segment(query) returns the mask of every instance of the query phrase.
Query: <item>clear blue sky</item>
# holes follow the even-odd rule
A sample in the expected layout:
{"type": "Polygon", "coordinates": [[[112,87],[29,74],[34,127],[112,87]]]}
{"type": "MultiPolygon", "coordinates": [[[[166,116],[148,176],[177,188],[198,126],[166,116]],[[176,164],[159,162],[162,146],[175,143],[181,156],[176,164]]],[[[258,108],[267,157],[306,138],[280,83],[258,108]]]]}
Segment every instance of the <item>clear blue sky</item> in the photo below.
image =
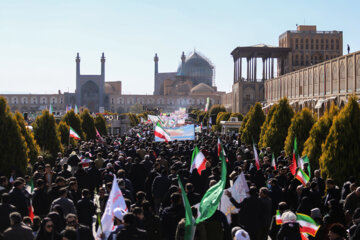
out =
{"type": "Polygon", "coordinates": [[[316,24],[319,30],[343,30],[344,46],[349,43],[352,51],[360,50],[359,11],[359,1],[337,1],[333,0],[301,1],[246,1],[236,0],[232,1],[188,0],[177,1],[167,0],[132,0],[128,1],[118,0],[75,0],[42,0],[2,0],[0,4],[0,92],[45,93],[55,93],[59,90],[71,92],[75,90],[75,56],[78,51],[81,57],[81,74],[100,74],[100,56],[103,51],[107,57],[106,68],[106,81],[122,80],[124,94],[152,94],[154,73],[153,55],[159,53],[159,71],[175,71],[179,63],[181,52],[188,53],[195,48],[211,60],[216,67],[216,84],[219,90],[230,92],[233,76],[233,64],[230,52],[237,46],[244,46],[262,43],[278,46],[278,36],[287,30],[295,30],[297,24],[316,24]]]}

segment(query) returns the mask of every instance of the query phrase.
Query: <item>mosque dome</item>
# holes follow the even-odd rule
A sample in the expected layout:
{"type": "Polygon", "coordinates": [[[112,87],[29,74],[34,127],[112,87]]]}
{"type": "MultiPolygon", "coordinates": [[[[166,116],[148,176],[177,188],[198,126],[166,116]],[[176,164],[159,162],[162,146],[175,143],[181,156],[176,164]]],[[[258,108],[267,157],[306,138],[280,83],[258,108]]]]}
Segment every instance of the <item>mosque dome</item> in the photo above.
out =
{"type": "Polygon", "coordinates": [[[208,85],[204,83],[201,83],[197,85],[190,90],[190,92],[194,94],[199,93],[212,93],[216,91],[211,87],[208,85]]]}
{"type": "Polygon", "coordinates": [[[205,57],[203,56],[199,53],[195,51],[189,55],[180,65],[178,68],[177,72],[177,76],[182,76],[186,77],[193,82],[193,85],[197,85],[201,83],[204,83],[210,86],[214,85],[213,84],[214,74],[214,67],[212,63],[205,57]]]}

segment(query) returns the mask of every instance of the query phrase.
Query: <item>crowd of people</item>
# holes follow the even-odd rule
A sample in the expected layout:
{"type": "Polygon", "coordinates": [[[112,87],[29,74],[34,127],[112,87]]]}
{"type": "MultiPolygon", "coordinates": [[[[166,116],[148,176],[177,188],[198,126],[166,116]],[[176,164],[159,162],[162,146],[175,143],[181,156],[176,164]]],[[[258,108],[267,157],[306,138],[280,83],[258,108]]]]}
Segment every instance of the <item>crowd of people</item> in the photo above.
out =
{"type": "MultiPolygon", "coordinates": [[[[0,176],[0,228],[1,238],[7,240],[19,239],[56,240],[110,239],[129,240],[183,240],[185,231],[185,211],[177,176],[182,180],[191,207],[198,204],[206,191],[220,180],[221,168],[217,150],[217,140],[221,140],[227,159],[227,175],[226,189],[243,172],[249,187],[248,197],[241,202],[237,202],[229,191],[224,192],[238,211],[232,214],[230,223],[224,213],[218,210],[209,218],[197,225],[194,240],[220,240],[241,239],[246,240],[288,239],[293,240],[302,239],[299,224],[296,220],[296,213],[302,213],[312,217],[320,227],[315,236],[308,236],[309,239],[329,240],[346,239],[360,239],[360,188],[356,179],[349,176],[349,180],[338,187],[336,179],[323,179],[319,169],[309,172],[306,163],[303,170],[312,177],[305,187],[291,173],[288,166],[292,163],[292,156],[286,156],[283,151],[276,159],[276,170],[271,165],[271,148],[257,149],[260,160],[260,170],[255,165],[253,148],[241,142],[237,134],[223,135],[205,131],[198,133],[195,141],[154,142],[153,126],[147,125],[138,125],[122,136],[111,136],[104,138],[105,142],[93,141],[80,141],[77,146],[69,146],[64,154],[60,153],[52,164],[39,155],[38,161],[27,169],[26,174],[21,174],[15,168],[10,174],[0,176]],[[114,177],[118,178],[118,184],[126,201],[127,211],[117,207],[113,212],[114,227],[109,236],[95,234],[102,227],[100,219],[105,210],[114,177]],[[206,158],[206,168],[199,175],[198,171],[189,172],[192,152],[197,145],[206,158]],[[277,224],[276,219],[277,210],[281,213],[282,224],[277,224]]],[[[198,213],[196,207],[191,208],[195,219],[198,213]]]]}

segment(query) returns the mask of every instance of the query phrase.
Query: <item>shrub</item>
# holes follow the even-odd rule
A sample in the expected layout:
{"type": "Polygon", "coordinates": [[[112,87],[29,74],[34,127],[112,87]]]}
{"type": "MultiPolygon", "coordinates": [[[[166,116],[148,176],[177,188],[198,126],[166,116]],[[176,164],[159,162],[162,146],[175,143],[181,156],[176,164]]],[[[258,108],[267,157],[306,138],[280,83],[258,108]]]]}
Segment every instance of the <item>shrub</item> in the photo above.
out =
{"type": "Polygon", "coordinates": [[[82,122],[80,117],[77,113],[76,115],[73,109],[69,111],[64,115],[62,120],[66,122],[67,124],[68,125],[73,128],[80,137],[82,139],[84,139],[84,133],[82,127],[82,122]]]}
{"type": "Polygon", "coordinates": [[[359,150],[360,134],[360,109],[355,97],[351,97],[346,105],[334,119],[328,135],[322,147],[322,154],[319,161],[322,174],[324,176],[332,178],[339,183],[341,183],[347,180],[349,176],[353,176],[358,179],[360,176],[359,168],[360,170],[360,154],[359,150]]]}
{"type": "Polygon", "coordinates": [[[100,115],[97,115],[94,122],[95,124],[96,129],[98,130],[102,137],[103,136],[107,136],[107,126],[106,121],[103,115],[99,114],[100,115]]]}
{"type": "Polygon", "coordinates": [[[304,142],[308,139],[309,135],[309,133],[315,121],[310,110],[306,108],[305,108],[300,112],[296,113],[293,118],[292,118],[290,127],[288,129],[288,134],[285,141],[284,146],[285,144],[285,153],[289,156],[291,155],[293,151],[294,142],[295,136],[297,140],[298,151],[300,154],[303,150],[304,142]]]}
{"type": "Polygon", "coordinates": [[[214,105],[210,108],[209,113],[209,117],[211,117],[211,120],[212,124],[216,124],[216,119],[219,112],[226,112],[226,110],[224,106],[222,105],[216,104],[218,105],[214,105]]]}
{"type": "Polygon", "coordinates": [[[319,169],[319,159],[322,153],[321,146],[325,141],[330,129],[334,117],[338,114],[339,110],[337,106],[332,105],[329,112],[325,112],[325,113],[313,126],[310,131],[308,139],[304,142],[304,148],[302,152],[302,156],[307,155],[309,159],[311,169],[319,169]]]}
{"type": "Polygon", "coordinates": [[[254,140],[256,144],[259,140],[259,137],[261,129],[261,125],[262,126],[265,119],[265,115],[262,109],[262,108],[261,104],[257,102],[252,108],[246,115],[248,115],[246,124],[242,132],[241,137],[241,142],[251,144],[254,140]]]}
{"type": "Polygon", "coordinates": [[[51,162],[49,163],[53,164],[57,155],[58,152],[62,152],[63,150],[60,140],[60,137],[57,131],[55,120],[54,116],[47,111],[47,110],[42,111],[42,115],[38,116],[33,124],[33,129],[35,138],[40,147],[43,152],[47,151],[52,155],[51,162]]]}
{"type": "Polygon", "coordinates": [[[20,127],[21,133],[24,138],[25,139],[28,150],[28,159],[31,164],[33,164],[37,161],[37,157],[39,156],[40,149],[34,137],[34,135],[32,131],[25,126],[27,125],[24,119],[22,114],[18,112],[16,112],[15,117],[15,119],[20,127]]]}
{"type": "Polygon", "coordinates": [[[238,121],[242,121],[244,117],[241,113],[231,113],[230,118],[235,117],[239,118],[238,119],[238,121]]]}
{"type": "Polygon", "coordinates": [[[265,133],[263,140],[263,146],[271,147],[272,151],[277,155],[284,149],[284,143],[286,138],[288,134],[288,129],[291,123],[291,120],[294,114],[292,109],[288,102],[287,98],[282,98],[279,102],[277,107],[273,114],[265,133]]]}
{"type": "Polygon", "coordinates": [[[1,173],[5,175],[9,175],[11,170],[14,169],[20,170],[24,174],[27,163],[27,147],[25,139],[21,134],[21,130],[17,122],[14,118],[6,102],[5,98],[0,97],[0,158],[0,169],[1,173]]]}
{"type": "MultiPolygon", "coordinates": [[[[249,118],[249,116],[247,113],[243,118],[241,126],[239,130],[240,135],[240,137],[245,128],[247,122],[249,118]]],[[[253,107],[252,105],[248,113],[251,111],[252,111],[253,107]]]]}
{"type": "Polygon", "coordinates": [[[275,111],[277,107],[277,104],[274,104],[269,110],[265,120],[261,128],[260,136],[258,146],[261,148],[263,148],[268,147],[264,145],[263,141],[265,134],[267,128],[275,111]]]}
{"type": "Polygon", "coordinates": [[[81,114],[80,116],[82,125],[81,126],[85,134],[86,139],[87,141],[92,140],[96,138],[96,134],[94,120],[92,116],[90,114],[88,110],[89,109],[84,109],[81,114]]]}

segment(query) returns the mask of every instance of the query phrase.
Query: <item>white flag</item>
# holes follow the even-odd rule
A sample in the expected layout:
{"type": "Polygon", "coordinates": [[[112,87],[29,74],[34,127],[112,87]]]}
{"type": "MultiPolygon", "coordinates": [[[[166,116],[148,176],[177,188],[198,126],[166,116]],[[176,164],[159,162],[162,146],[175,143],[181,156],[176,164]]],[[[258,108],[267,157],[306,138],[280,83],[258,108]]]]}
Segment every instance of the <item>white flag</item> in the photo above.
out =
{"type": "MultiPolygon", "coordinates": [[[[114,229],[113,220],[113,216],[114,216],[113,212],[115,208],[120,208],[124,210],[125,212],[129,212],[125,202],[124,198],[120,189],[117,182],[116,176],[114,174],[114,178],[111,191],[108,199],[104,213],[101,219],[102,228],[103,232],[105,235],[105,239],[107,239],[110,234],[114,229]]],[[[97,233],[97,237],[100,238],[101,231],[101,227],[99,226],[97,233]]]]}
{"type": "MultiPolygon", "coordinates": [[[[231,192],[232,196],[236,201],[240,203],[241,202],[247,197],[247,193],[249,192],[249,188],[246,181],[244,174],[245,173],[241,173],[237,178],[233,185],[229,188],[223,191],[229,190],[227,191],[231,192]]],[[[226,216],[229,223],[230,225],[231,221],[231,213],[235,213],[238,212],[238,208],[237,210],[234,205],[230,202],[229,197],[224,194],[223,194],[221,199],[220,206],[220,211],[222,211],[225,215],[226,216]]]]}

